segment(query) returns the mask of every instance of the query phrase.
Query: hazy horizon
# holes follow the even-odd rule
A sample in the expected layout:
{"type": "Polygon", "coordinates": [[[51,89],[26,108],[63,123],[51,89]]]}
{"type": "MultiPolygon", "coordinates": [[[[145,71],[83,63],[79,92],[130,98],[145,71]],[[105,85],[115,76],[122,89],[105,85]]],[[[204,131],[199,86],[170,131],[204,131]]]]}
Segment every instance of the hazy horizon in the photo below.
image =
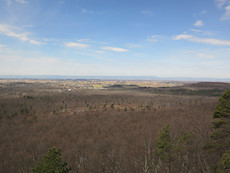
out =
{"type": "Polygon", "coordinates": [[[20,75],[75,76],[154,76],[161,78],[197,78],[230,79],[230,0],[218,0],[202,1],[198,0],[190,1],[177,0],[173,1],[167,0],[148,0],[144,1],[138,0],[70,0],[66,1],[62,0],[55,1],[35,0],[0,0],[0,76],[20,75]]]}
{"type": "Polygon", "coordinates": [[[183,77],[168,77],[148,76],[82,76],[54,75],[0,75],[0,80],[3,79],[13,79],[17,80],[24,79],[49,80],[131,80],[136,81],[140,80],[145,81],[179,81],[184,82],[188,81],[193,82],[230,82],[230,78],[203,78],[183,77]]]}

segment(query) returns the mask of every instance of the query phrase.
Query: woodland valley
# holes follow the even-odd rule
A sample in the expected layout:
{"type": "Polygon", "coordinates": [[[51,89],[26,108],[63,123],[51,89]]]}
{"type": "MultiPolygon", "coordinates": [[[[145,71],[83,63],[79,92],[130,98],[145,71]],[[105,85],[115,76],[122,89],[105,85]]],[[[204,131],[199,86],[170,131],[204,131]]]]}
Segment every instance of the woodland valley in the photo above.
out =
{"type": "Polygon", "coordinates": [[[89,173],[93,172],[130,173],[212,173],[216,172],[225,173],[230,172],[230,83],[212,82],[150,81],[119,81],[97,80],[12,80],[1,79],[0,84],[0,172],[9,173],[45,172],[44,169],[51,169],[54,160],[52,157],[56,158],[61,171],[55,172],[68,172],[89,173]],[[50,155],[51,161],[47,159],[50,155]]]}

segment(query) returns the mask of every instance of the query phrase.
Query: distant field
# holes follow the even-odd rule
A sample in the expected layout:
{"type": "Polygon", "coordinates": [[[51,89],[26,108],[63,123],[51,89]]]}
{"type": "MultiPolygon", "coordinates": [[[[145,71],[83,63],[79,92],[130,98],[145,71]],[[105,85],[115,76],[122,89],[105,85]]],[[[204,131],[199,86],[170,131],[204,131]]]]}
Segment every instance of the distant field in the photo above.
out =
{"type": "MultiPolygon", "coordinates": [[[[201,170],[208,170],[215,159],[206,154],[203,148],[205,143],[209,141],[209,137],[213,111],[220,95],[226,90],[230,88],[230,83],[193,83],[173,82],[139,81],[109,81],[41,80],[0,80],[0,168],[1,172],[31,172],[31,168],[42,158],[43,154],[47,152],[50,147],[55,146],[63,150],[63,159],[70,164],[72,168],[72,172],[143,172],[148,163],[150,172],[155,169],[153,163],[146,159],[154,160],[155,144],[159,131],[169,123],[172,130],[172,135],[176,137],[182,134],[186,131],[194,135],[195,137],[190,149],[188,164],[194,169],[193,172],[206,172],[201,170]]],[[[173,163],[175,171],[180,170],[181,162],[178,161],[173,163]]]]}
{"type": "Polygon", "coordinates": [[[162,94],[181,95],[196,95],[205,96],[203,95],[212,96],[219,96],[224,93],[223,92],[229,88],[230,88],[230,83],[206,82],[193,83],[191,84],[181,83],[177,82],[179,83],[171,83],[171,86],[166,86],[168,85],[163,86],[159,85],[159,87],[149,87],[138,85],[121,85],[123,84],[118,85],[114,85],[107,87],[110,89],[117,90],[121,89],[122,90],[128,90],[133,89],[131,90],[137,91],[146,92],[154,94],[162,94]]]}

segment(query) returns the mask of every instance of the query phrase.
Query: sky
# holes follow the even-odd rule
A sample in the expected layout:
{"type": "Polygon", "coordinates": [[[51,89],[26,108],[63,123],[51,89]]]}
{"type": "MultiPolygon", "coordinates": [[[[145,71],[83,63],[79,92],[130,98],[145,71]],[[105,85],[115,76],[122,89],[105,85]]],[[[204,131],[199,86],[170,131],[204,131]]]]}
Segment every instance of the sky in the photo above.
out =
{"type": "Polygon", "coordinates": [[[217,78],[230,78],[230,0],[133,0],[0,0],[0,75],[50,75],[85,76],[143,76],[176,77],[217,78]]]}

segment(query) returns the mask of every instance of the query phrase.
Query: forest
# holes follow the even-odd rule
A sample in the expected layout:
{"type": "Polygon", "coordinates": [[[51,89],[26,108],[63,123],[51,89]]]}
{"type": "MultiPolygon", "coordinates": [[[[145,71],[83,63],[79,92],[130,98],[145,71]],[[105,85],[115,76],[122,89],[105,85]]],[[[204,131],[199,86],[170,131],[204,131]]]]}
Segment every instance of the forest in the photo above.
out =
{"type": "Polygon", "coordinates": [[[181,86],[151,88],[131,86],[111,86],[104,89],[84,89],[80,88],[72,89],[68,85],[63,85],[63,81],[56,81],[56,85],[49,81],[39,81],[33,82],[29,81],[19,82],[15,81],[5,82],[0,82],[0,172],[18,172],[22,173],[33,172],[70,172],[87,173],[91,172],[136,173],[199,173],[226,173],[230,172],[230,83],[203,83],[185,84],[181,86]]]}

